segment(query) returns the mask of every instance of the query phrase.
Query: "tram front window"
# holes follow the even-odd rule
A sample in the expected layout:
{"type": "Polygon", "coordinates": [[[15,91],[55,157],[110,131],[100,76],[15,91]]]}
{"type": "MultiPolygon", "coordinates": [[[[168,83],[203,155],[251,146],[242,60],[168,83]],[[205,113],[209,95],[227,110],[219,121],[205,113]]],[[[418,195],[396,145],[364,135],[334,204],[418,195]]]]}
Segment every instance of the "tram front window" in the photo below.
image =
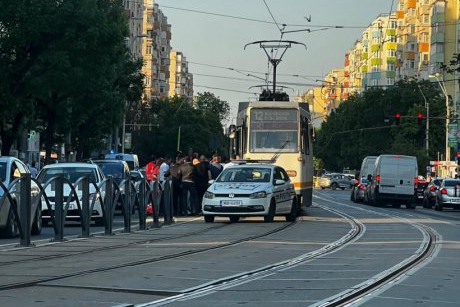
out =
{"type": "Polygon", "coordinates": [[[298,135],[297,131],[252,131],[250,139],[250,151],[253,152],[298,152],[298,135]]]}

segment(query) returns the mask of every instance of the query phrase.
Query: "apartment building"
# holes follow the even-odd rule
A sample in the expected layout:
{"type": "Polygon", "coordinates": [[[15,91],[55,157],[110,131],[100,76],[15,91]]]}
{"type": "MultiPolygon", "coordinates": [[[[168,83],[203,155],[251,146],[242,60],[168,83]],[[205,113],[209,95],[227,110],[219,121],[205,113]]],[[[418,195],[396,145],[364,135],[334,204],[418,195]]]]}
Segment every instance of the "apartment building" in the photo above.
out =
{"type": "Polygon", "coordinates": [[[192,101],[193,97],[193,75],[189,72],[188,67],[188,63],[183,53],[175,50],[170,51],[170,68],[169,91],[169,97],[172,97],[176,95],[181,97],[185,97],[192,101]]]}
{"type": "Polygon", "coordinates": [[[143,60],[142,72],[144,75],[144,100],[148,100],[152,98],[167,98],[169,91],[169,56],[171,48],[170,42],[171,38],[171,25],[167,23],[167,18],[153,0],[124,0],[124,4],[129,20],[130,35],[127,39],[127,43],[131,51],[132,56],[143,60]]]}

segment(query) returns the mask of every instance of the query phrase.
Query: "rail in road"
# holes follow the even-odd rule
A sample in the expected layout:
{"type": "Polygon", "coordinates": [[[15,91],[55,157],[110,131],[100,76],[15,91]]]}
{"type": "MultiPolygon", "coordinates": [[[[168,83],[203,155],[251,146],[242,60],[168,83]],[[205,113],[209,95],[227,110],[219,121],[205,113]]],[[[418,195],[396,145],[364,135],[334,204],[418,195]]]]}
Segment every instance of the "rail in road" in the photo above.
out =
{"type": "MultiPolygon", "coordinates": [[[[262,279],[333,254],[346,248],[352,246],[366,234],[366,227],[359,218],[324,205],[324,203],[336,204],[342,206],[348,206],[333,199],[323,198],[321,203],[315,202],[315,207],[330,212],[349,224],[349,231],[342,236],[312,251],[254,269],[229,276],[224,276],[181,291],[160,291],[139,289],[139,293],[144,293],[163,296],[164,298],[136,305],[137,306],[158,306],[196,299],[227,289],[233,288],[262,279]]],[[[354,207],[355,210],[377,214],[387,219],[406,224],[416,229],[421,235],[419,246],[414,252],[385,270],[379,272],[364,282],[351,286],[345,290],[323,299],[312,305],[316,307],[323,306],[344,306],[360,300],[364,300],[370,297],[375,292],[396,284],[409,272],[417,269],[424,265],[436,255],[441,238],[434,230],[427,226],[403,219],[395,215],[354,207]]],[[[306,217],[301,217],[294,223],[274,223],[268,225],[270,229],[254,235],[248,235],[228,242],[212,244],[202,248],[174,253],[167,253],[161,256],[154,256],[144,259],[125,263],[121,266],[132,267],[172,259],[184,258],[199,253],[204,254],[212,250],[228,248],[246,242],[254,241],[260,238],[278,234],[308,222],[306,217]]],[[[156,238],[166,242],[185,236],[199,236],[205,234],[211,234],[217,230],[222,230],[233,224],[230,223],[217,224],[211,227],[203,223],[199,227],[205,227],[192,233],[184,229],[187,233],[179,234],[172,236],[164,233],[162,238],[156,238]]],[[[78,270],[50,278],[48,280],[59,280],[72,276],[76,276],[96,272],[103,272],[120,268],[120,264],[83,270],[78,270]]],[[[43,283],[48,279],[37,279],[26,282],[6,285],[1,290],[13,288],[23,288],[43,283]]],[[[169,229],[178,228],[182,225],[178,223],[169,227],[169,229]]],[[[70,259],[72,255],[61,255],[70,259]]],[[[136,293],[135,288],[127,290],[136,293]]],[[[261,224],[266,228],[268,224],[261,224]]],[[[157,233],[156,229],[150,232],[157,233]]],[[[120,248],[124,244],[118,244],[120,248]]],[[[44,258],[37,261],[45,261],[44,258]]],[[[84,240],[94,240],[94,238],[84,240]]]]}

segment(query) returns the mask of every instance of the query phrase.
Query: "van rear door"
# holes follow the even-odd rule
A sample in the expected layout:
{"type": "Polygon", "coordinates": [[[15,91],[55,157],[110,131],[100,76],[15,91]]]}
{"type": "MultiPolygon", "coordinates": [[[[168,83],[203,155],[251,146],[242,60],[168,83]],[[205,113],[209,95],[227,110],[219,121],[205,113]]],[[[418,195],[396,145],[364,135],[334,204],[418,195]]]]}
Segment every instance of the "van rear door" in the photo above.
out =
{"type": "Polygon", "coordinates": [[[380,182],[379,191],[380,193],[400,195],[414,195],[414,180],[417,175],[417,162],[415,158],[406,156],[388,156],[382,158],[380,172],[380,182]]]}

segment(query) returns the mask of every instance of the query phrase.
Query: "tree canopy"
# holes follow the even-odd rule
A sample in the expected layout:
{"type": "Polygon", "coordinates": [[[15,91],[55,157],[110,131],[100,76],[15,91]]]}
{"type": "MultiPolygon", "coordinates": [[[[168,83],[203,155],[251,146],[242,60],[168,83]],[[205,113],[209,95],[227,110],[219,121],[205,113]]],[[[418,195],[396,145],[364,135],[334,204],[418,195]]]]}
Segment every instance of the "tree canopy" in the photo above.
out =
{"type": "Polygon", "coordinates": [[[380,88],[370,88],[361,94],[353,95],[347,100],[341,103],[337,109],[330,114],[318,132],[315,147],[315,156],[323,161],[325,169],[340,171],[344,168],[358,169],[362,160],[365,156],[385,154],[402,154],[418,156],[419,169],[422,173],[430,159],[435,160],[438,152],[443,152],[445,143],[445,128],[444,124],[446,113],[444,99],[436,83],[412,80],[410,81],[402,81],[393,86],[386,89],[380,88]],[[428,156],[425,148],[425,122],[426,118],[425,97],[429,107],[430,116],[429,145],[428,156]],[[424,118],[423,123],[418,125],[417,114],[422,113],[424,118]],[[396,126],[395,116],[398,112],[401,116],[400,124],[396,126]]]}

